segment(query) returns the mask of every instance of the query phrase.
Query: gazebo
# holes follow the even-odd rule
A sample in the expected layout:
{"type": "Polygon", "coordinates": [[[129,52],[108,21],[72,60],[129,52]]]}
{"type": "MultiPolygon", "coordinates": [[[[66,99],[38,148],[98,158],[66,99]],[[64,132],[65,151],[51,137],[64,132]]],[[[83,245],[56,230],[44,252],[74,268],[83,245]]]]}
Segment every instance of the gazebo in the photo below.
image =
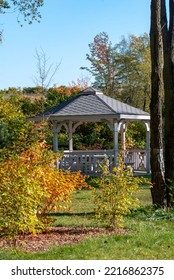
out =
{"type": "Polygon", "coordinates": [[[121,133],[121,142],[122,150],[125,151],[125,156],[124,160],[126,165],[132,165],[135,171],[143,171],[150,172],[150,117],[149,113],[126,104],[105,95],[100,91],[91,87],[90,87],[80,92],[77,96],[76,96],[32,118],[35,121],[41,121],[44,119],[51,123],[53,135],[53,149],[56,153],[59,149],[58,140],[58,135],[62,126],[64,126],[68,134],[69,144],[69,150],[64,152],[63,158],[57,163],[60,168],[69,169],[73,171],[81,170],[84,174],[96,174],[99,169],[99,164],[103,159],[107,157],[109,161],[109,167],[111,171],[117,164],[119,151],[118,146],[118,134],[121,133]],[[113,132],[114,136],[114,146],[113,150],[95,150],[87,151],[73,150],[73,134],[79,125],[85,122],[105,122],[113,132]],[[140,121],[144,123],[146,128],[146,150],[132,150],[126,151],[125,144],[125,136],[128,124],[132,121],[140,121]]]}

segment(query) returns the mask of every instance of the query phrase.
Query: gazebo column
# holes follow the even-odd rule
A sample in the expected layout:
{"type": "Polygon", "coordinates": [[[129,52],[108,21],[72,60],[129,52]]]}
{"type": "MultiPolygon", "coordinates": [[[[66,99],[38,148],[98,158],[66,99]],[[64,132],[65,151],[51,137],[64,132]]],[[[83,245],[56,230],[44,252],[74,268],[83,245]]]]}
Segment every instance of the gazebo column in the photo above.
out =
{"type": "Polygon", "coordinates": [[[114,121],[113,132],[114,130],[114,166],[115,168],[118,164],[118,133],[119,131],[118,126],[118,122],[116,121],[114,121]]]}
{"type": "Polygon", "coordinates": [[[69,151],[72,152],[73,150],[73,132],[72,121],[69,121],[68,129],[69,139],[69,151]]]}
{"type": "Polygon", "coordinates": [[[146,169],[147,173],[150,173],[150,125],[148,121],[146,124],[145,122],[146,128],[146,169]]]}
{"type": "Polygon", "coordinates": [[[125,123],[122,124],[121,135],[121,140],[122,150],[125,151],[126,149],[126,138],[127,124],[125,123]]]}
{"type": "Polygon", "coordinates": [[[71,152],[73,151],[73,134],[78,126],[82,124],[84,122],[80,121],[78,122],[73,125],[73,122],[71,121],[67,122],[63,122],[62,124],[65,128],[67,133],[68,133],[69,149],[70,153],[71,152]]]}
{"type": "Polygon", "coordinates": [[[52,133],[53,131],[53,151],[56,152],[58,151],[58,134],[60,131],[61,125],[56,122],[53,122],[52,133]]]}
{"type": "Polygon", "coordinates": [[[58,151],[58,133],[54,131],[53,134],[53,151],[56,152],[58,151]]]}

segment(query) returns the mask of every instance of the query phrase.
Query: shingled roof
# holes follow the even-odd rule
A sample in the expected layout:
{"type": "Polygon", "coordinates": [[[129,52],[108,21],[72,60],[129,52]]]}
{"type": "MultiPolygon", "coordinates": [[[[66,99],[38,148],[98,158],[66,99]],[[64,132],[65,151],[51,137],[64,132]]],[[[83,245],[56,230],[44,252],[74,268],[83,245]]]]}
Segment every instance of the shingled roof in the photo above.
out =
{"type": "Polygon", "coordinates": [[[105,95],[98,90],[90,87],[80,92],[77,96],[47,110],[45,112],[38,115],[35,117],[48,117],[51,119],[66,117],[81,116],[81,117],[86,116],[96,117],[97,116],[103,117],[107,116],[119,118],[124,116],[136,118],[136,116],[140,116],[144,119],[149,119],[150,117],[148,113],[144,111],[131,106],[125,103],[123,103],[110,97],[105,95]]]}

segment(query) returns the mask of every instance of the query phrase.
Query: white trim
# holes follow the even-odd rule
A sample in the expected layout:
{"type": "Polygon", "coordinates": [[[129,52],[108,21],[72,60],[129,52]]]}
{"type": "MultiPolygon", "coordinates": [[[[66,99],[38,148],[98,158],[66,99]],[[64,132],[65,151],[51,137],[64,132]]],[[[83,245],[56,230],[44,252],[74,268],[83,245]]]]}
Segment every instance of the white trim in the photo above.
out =
{"type": "MultiPolygon", "coordinates": [[[[44,121],[57,121],[59,122],[68,121],[70,120],[75,122],[79,121],[84,122],[89,121],[93,121],[100,122],[105,120],[106,119],[117,119],[118,121],[123,120],[123,121],[130,120],[134,121],[135,120],[150,120],[150,115],[138,115],[120,114],[112,114],[110,115],[61,115],[57,116],[55,115],[51,115],[48,117],[44,117],[44,121]]],[[[35,116],[37,117],[29,118],[30,121],[33,121],[38,122],[43,120],[43,117],[41,116],[35,116]]]]}
{"type": "Polygon", "coordinates": [[[84,122],[80,121],[74,124],[72,132],[74,133],[77,127],[83,124],[83,123],[84,122]]]}
{"type": "Polygon", "coordinates": [[[150,115],[132,115],[124,114],[120,114],[120,119],[124,119],[125,121],[128,120],[133,120],[131,121],[136,120],[150,120],[150,115]]]}

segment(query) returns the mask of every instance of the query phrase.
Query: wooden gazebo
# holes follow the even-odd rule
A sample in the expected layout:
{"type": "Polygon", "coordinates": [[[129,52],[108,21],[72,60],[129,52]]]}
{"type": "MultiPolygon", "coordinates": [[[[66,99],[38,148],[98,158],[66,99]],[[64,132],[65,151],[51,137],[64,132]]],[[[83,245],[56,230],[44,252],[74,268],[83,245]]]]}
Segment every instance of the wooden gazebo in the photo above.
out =
{"type": "Polygon", "coordinates": [[[123,103],[105,95],[100,91],[90,87],[80,92],[76,97],[74,97],[32,118],[35,121],[42,121],[43,118],[52,124],[53,138],[53,149],[56,153],[59,149],[58,140],[58,135],[62,126],[65,127],[69,137],[69,150],[64,152],[63,159],[59,162],[59,166],[62,168],[73,170],[73,171],[80,170],[85,173],[90,174],[95,174],[98,169],[98,163],[107,156],[109,160],[109,167],[111,171],[116,164],[117,166],[119,149],[118,148],[118,134],[121,132],[122,149],[125,150],[125,135],[128,124],[132,121],[140,121],[144,123],[146,128],[146,150],[133,150],[125,151],[125,164],[129,164],[133,166],[134,170],[150,172],[150,117],[149,113],[123,103]],[[112,150],[79,151],[73,151],[73,134],[78,126],[85,122],[106,122],[114,134],[114,149],[112,150]]]}

